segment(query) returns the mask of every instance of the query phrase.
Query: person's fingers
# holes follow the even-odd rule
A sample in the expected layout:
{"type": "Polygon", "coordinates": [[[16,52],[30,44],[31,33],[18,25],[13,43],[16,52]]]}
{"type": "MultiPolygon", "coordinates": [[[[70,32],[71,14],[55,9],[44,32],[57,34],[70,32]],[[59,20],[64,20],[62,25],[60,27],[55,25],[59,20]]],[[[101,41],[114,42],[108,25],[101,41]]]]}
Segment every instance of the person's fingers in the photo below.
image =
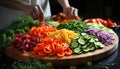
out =
{"type": "Polygon", "coordinates": [[[30,11],[30,15],[34,20],[36,18],[35,13],[32,11],[34,10],[30,11]]]}
{"type": "Polygon", "coordinates": [[[30,17],[31,15],[33,19],[43,21],[45,17],[44,12],[40,6],[38,5],[32,5],[31,9],[32,8],[30,11],[30,17]]]}
{"type": "Polygon", "coordinates": [[[67,11],[66,17],[67,15],[68,19],[72,19],[73,13],[74,8],[72,7],[68,8],[67,7],[66,13],[67,11]]]}
{"type": "Polygon", "coordinates": [[[75,17],[78,16],[78,9],[76,8],[74,8],[73,14],[75,17]]]}
{"type": "Polygon", "coordinates": [[[64,11],[66,18],[71,19],[75,19],[73,18],[78,17],[78,9],[73,7],[68,7],[64,8],[64,11]]]}
{"type": "Polygon", "coordinates": [[[35,15],[35,19],[38,19],[39,17],[39,13],[40,13],[37,6],[35,5],[33,9],[34,15],[35,15]]]}
{"type": "Polygon", "coordinates": [[[45,17],[44,12],[40,6],[38,4],[37,7],[39,12],[38,17],[40,18],[37,18],[41,21],[43,21],[45,17]]]}
{"type": "Polygon", "coordinates": [[[70,7],[68,10],[68,13],[69,19],[73,19],[76,14],[76,9],[74,7],[70,7]]]}
{"type": "Polygon", "coordinates": [[[37,17],[38,13],[37,7],[34,6],[36,5],[32,5],[28,8],[31,8],[28,10],[28,14],[35,20],[38,19],[38,15],[37,17]]]}
{"type": "Polygon", "coordinates": [[[66,18],[69,18],[69,14],[65,9],[64,13],[66,18]]]}

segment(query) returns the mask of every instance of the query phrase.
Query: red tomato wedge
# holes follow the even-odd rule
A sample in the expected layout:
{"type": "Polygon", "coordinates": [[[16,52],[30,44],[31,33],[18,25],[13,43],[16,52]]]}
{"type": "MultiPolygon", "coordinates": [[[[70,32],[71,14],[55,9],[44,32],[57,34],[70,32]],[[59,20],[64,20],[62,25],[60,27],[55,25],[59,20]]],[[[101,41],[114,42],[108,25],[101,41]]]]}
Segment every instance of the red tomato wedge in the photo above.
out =
{"type": "Polygon", "coordinates": [[[90,23],[94,23],[101,24],[106,27],[114,27],[118,24],[114,22],[109,18],[106,20],[105,20],[101,18],[89,18],[91,19],[87,19],[84,21],[86,24],[90,23]]]}

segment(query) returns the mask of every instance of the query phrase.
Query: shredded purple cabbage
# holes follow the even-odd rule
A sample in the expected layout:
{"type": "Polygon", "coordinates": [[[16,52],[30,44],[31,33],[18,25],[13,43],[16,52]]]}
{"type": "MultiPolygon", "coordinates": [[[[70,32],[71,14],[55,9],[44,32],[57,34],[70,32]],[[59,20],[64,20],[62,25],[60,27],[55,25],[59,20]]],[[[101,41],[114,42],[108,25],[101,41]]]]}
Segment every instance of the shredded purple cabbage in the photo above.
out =
{"type": "Polygon", "coordinates": [[[99,40],[101,43],[102,43],[106,46],[112,44],[113,44],[114,40],[113,35],[110,33],[106,31],[101,30],[94,28],[90,28],[90,26],[86,32],[87,34],[96,36],[99,40]]]}

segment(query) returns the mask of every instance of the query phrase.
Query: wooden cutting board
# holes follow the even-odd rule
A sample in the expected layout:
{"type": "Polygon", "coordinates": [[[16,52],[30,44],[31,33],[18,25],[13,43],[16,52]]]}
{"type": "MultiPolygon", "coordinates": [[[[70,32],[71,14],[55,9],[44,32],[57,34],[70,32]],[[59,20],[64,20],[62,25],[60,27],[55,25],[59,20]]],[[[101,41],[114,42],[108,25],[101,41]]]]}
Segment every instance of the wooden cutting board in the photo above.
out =
{"type": "Polygon", "coordinates": [[[67,65],[74,65],[83,64],[89,61],[93,61],[91,62],[96,61],[102,59],[106,57],[107,57],[115,52],[118,47],[118,41],[119,41],[118,37],[116,33],[113,34],[113,35],[115,39],[113,44],[110,45],[105,47],[102,49],[98,49],[94,51],[86,53],[80,54],[81,55],[76,55],[66,56],[62,58],[54,57],[40,57],[31,55],[30,51],[29,53],[27,52],[19,51],[12,46],[13,45],[8,46],[5,50],[6,55],[7,55],[12,58],[18,60],[22,60],[23,61],[27,59],[32,59],[36,58],[41,60],[43,63],[50,62],[51,62],[55,65],[64,65],[62,66],[67,65]]]}

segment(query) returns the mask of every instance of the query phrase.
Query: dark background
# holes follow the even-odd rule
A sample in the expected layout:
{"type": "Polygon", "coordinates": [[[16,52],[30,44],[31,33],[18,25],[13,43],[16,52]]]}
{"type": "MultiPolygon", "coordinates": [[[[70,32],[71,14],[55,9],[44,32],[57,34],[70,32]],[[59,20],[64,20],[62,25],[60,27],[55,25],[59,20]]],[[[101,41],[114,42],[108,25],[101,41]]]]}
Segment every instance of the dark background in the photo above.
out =
{"type": "MultiPolygon", "coordinates": [[[[120,17],[118,16],[120,16],[120,12],[118,6],[119,8],[119,4],[118,0],[69,0],[70,5],[77,8],[79,12],[79,16],[82,16],[84,19],[89,18],[100,17],[105,19],[110,18],[113,20],[118,21],[120,21],[120,17]]],[[[59,13],[57,12],[62,12],[62,8],[58,2],[56,1],[58,0],[50,0],[51,7],[52,15],[59,13]]]]}

